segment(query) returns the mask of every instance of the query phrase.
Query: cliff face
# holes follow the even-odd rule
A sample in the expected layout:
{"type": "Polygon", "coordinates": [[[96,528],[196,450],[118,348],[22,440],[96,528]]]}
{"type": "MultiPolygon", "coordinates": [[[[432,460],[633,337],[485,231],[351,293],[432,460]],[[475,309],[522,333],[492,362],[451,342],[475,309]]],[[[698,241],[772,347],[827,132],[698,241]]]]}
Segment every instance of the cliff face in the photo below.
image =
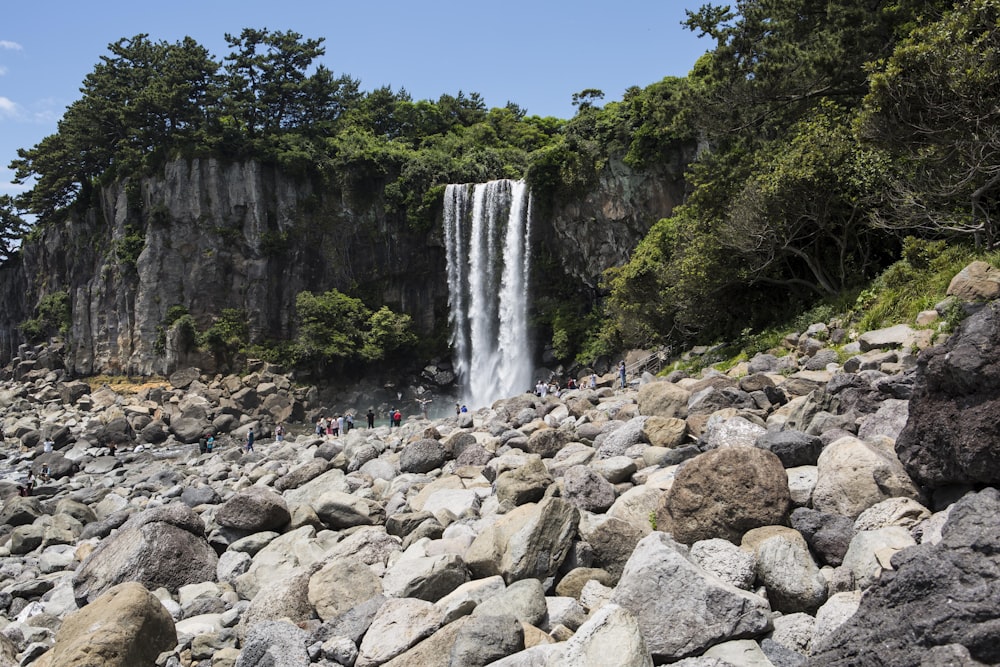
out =
{"type": "MultiPolygon", "coordinates": [[[[59,225],[46,224],[0,272],[0,363],[17,355],[18,324],[31,317],[40,297],[61,290],[69,293],[72,311],[66,366],[76,373],[167,373],[188,363],[211,369],[212,359],[187,356],[162,329],[169,308],[183,305],[203,329],[227,307],[247,311],[252,341],[287,339],[294,334],[294,297],[301,291],[321,292],[333,288],[362,297],[369,306],[387,305],[412,315],[417,329],[425,334],[445,325],[448,311],[445,258],[440,228],[417,233],[400,216],[388,215],[378,187],[366,201],[349,201],[341,191],[323,190],[258,163],[225,163],[212,159],[171,162],[160,175],[102,189],[98,206],[59,225]]],[[[569,275],[589,284],[603,269],[622,262],[654,220],[667,215],[683,194],[679,173],[639,174],[612,162],[600,179],[600,186],[580,201],[563,207],[549,206],[552,214],[536,221],[536,243],[549,247],[569,275]]]]}
{"type": "Polygon", "coordinates": [[[579,198],[551,206],[551,212],[542,223],[543,243],[550,244],[565,273],[591,288],[596,288],[603,271],[610,267],[621,265],[628,261],[632,251],[656,221],[670,215],[674,207],[682,203],[685,194],[684,171],[695,155],[694,144],[679,149],[652,170],[638,172],[616,159],[610,159],[599,177],[597,186],[579,198]]]}

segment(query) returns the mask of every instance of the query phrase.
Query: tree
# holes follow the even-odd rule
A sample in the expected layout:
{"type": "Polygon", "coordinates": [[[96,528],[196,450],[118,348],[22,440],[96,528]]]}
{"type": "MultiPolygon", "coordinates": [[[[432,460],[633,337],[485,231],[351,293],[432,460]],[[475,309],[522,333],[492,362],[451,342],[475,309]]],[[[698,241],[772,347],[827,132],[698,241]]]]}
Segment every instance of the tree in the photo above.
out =
{"type": "Polygon", "coordinates": [[[887,228],[917,230],[929,235],[974,236],[992,248],[1000,242],[997,219],[1000,214],[1000,94],[995,83],[1000,77],[1000,5],[994,0],[964,0],[938,21],[915,29],[872,78],[871,91],[865,99],[860,124],[861,135],[886,151],[893,158],[883,191],[888,199],[876,221],[887,228]]]}
{"type": "Polygon", "coordinates": [[[208,55],[207,51],[188,37],[180,43],[151,42],[144,33],[109,44],[110,55],[101,56],[101,62],[84,79],[81,98],[71,104],[57,126],[57,132],[30,149],[20,149],[16,160],[11,163],[17,184],[35,178],[34,186],[17,199],[22,208],[44,219],[76,201],[89,204],[89,194],[99,178],[125,177],[150,168],[158,155],[160,160],[175,147],[196,141],[204,132],[218,93],[215,75],[218,65],[208,55]]]}
{"type": "Polygon", "coordinates": [[[598,102],[605,97],[604,92],[599,89],[590,88],[572,94],[572,105],[580,111],[591,108],[598,102]]]}
{"type": "Polygon", "coordinates": [[[371,314],[360,299],[350,297],[334,289],[318,295],[308,292],[300,292],[296,298],[296,313],[298,324],[298,331],[295,343],[295,354],[299,362],[312,363],[320,366],[331,365],[341,365],[359,354],[364,344],[365,325],[371,314]]]}
{"type": "Polygon", "coordinates": [[[398,352],[404,351],[416,344],[418,338],[411,330],[412,318],[408,315],[395,313],[388,306],[384,306],[370,315],[360,356],[367,361],[377,361],[389,357],[398,352]]]}
{"type": "Polygon", "coordinates": [[[788,138],[770,143],[769,150],[758,155],[754,170],[732,202],[724,223],[718,231],[722,245],[735,252],[742,262],[745,279],[751,284],[761,282],[814,291],[821,295],[832,295],[863,278],[872,261],[872,238],[868,224],[868,195],[876,181],[879,160],[854,141],[850,125],[850,116],[833,104],[823,103],[789,129],[788,138]]]}
{"type": "Polygon", "coordinates": [[[0,195],[0,263],[5,262],[17,249],[23,235],[29,228],[27,223],[18,213],[13,198],[9,195],[0,195]]]}
{"type": "Polygon", "coordinates": [[[327,70],[322,70],[310,81],[306,75],[316,58],[324,54],[323,39],[303,39],[302,35],[293,31],[279,32],[246,28],[237,36],[226,33],[225,39],[233,51],[224,58],[227,80],[227,95],[224,101],[227,112],[238,121],[240,129],[252,138],[284,128],[289,128],[309,116],[308,110],[307,93],[323,86],[324,81],[329,86],[333,80],[327,70]]]}

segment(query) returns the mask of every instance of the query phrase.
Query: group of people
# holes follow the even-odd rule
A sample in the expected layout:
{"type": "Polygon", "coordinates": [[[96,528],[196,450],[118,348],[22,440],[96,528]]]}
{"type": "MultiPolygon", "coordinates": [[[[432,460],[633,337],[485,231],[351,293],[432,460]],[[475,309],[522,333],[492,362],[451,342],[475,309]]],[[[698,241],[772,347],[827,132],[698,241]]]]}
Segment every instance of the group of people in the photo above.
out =
{"type": "Polygon", "coordinates": [[[321,416],[317,418],[315,425],[315,434],[318,436],[325,436],[331,438],[339,437],[342,434],[347,434],[354,426],[354,419],[353,414],[349,413],[346,415],[339,415],[335,417],[329,417],[321,416]]]}
{"type": "MultiPolygon", "coordinates": [[[[538,397],[544,397],[549,394],[557,396],[561,396],[564,391],[570,391],[582,387],[596,389],[598,377],[596,373],[592,373],[582,379],[579,385],[575,379],[571,377],[568,380],[565,387],[561,388],[554,376],[547,383],[540,379],[536,381],[534,392],[538,397]]],[[[619,388],[624,389],[627,387],[627,369],[625,361],[621,360],[617,367],[619,381],[618,384],[619,388]]]]}

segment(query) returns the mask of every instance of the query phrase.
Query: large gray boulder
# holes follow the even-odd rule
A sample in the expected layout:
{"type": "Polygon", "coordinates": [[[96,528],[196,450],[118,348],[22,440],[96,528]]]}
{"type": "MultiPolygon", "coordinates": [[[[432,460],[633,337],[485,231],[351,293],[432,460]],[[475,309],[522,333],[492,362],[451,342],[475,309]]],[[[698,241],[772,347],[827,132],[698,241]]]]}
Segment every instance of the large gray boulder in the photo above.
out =
{"type": "Polygon", "coordinates": [[[237,661],[235,667],[298,667],[309,664],[310,660],[306,648],[309,635],[306,631],[285,620],[260,622],[249,628],[237,661]]]}
{"type": "Polygon", "coordinates": [[[537,504],[526,504],[516,508],[479,533],[467,550],[465,556],[466,562],[473,575],[478,578],[500,575],[509,583],[527,578],[543,579],[555,574],[565,559],[575,537],[579,520],[579,510],[560,498],[548,498],[537,504]]]}
{"type": "Polygon", "coordinates": [[[203,524],[199,516],[184,504],[179,502],[145,511],[132,517],[113,535],[104,540],[81,564],[73,576],[74,597],[81,606],[92,601],[114,585],[128,581],[139,582],[151,591],[163,586],[174,593],[183,585],[208,581],[215,581],[218,557],[205,538],[203,524]]]}
{"type": "Polygon", "coordinates": [[[1000,484],[1000,438],[995,437],[1000,419],[1000,302],[991,302],[988,306],[966,319],[957,333],[944,344],[924,351],[919,357],[913,394],[909,407],[909,417],[895,444],[899,460],[913,479],[923,486],[938,487],[950,484],[1000,484]]]}
{"type": "Polygon", "coordinates": [[[892,559],[894,570],[888,571],[866,592],[856,613],[828,637],[821,647],[814,647],[808,665],[834,667],[865,664],[920,665],[926,652],[934,647],[961,644],[973,659],[988,664],[1000,663],[1000,643],[996,638],[1000,622],[999,587],[997,574],[1000,570],[1000,490],[988,488],[980,492],[967,495],[954,505],[937,544],[923,544],[899,551],[892,559]]]}
{"type": "Polygon", "coordinates": [[[640,387],[638,395],[638,407],[640,415],[654,416],[666,418],[676,418],[683,419],[687,417],[688,411],[688,401],[691,395],[688,391],[670,382],[658,381],[644,384],[640,387]]]}
{"type": "Polygon", "coordinates": [[[596,513],[604,513],[613,505],[616,498],[615,488],[610,482],[591,468],[583,465],[577,465],[567,469],[563,476],[564,490],[564,496],[568,502],[585,511],[596,513]]]}
{"type": "Polygon", "coordinates": [[[405,473],[425,473],[441,467],[447,459],[447,453],[444,447],[439,441],[429,438],[425,438],[410,443],[405,446],[400,454],[399,463],[400,470],[405,473]]]}
{"type": "Polygon", "coordinates": [[[610,657],[616,667],[652,667],[653,660],[642,634],[639,622],[634,613],[616,604],[607,604],[595,612],[577,631],[567,642],[559,664],[570,665],[593,665],[610,664],[610,657]]]}
{"type": "Polygon", "coordinates": [[[468,667],[481,667],[524,649],[524,630],[518,620],[510,615],[494,615],[473,616],[459,629],[449,655],[449,665],[468,667]]]}
{"type": "Polygon", "coordinates": [[[254,533],[266,531],[279,530],[289,523],[290,517],[288,506],[282,497],[267,487],[251,486],[236,493],[218,508],[215,515],[216,522],[221,526],[254,533]]]}
{"type": "Polygon", "coordinates": [[[725,583],[700,568],[688,559],[687,549],[663,532],[654,532],[641,540],[627,563],[620,580],[611,597],[611,602],[631,611],[636,617],[644,639],[655,661],[670,662],[689,656],[698,655],[710,646],[730,639],[759,636],[770,629],[770,609],[763,598],[725,583]]]}
{"type": "Polygon", "coordinates": [[[829,444],[823,451],[818,460],[817,471],[817,482],[812,495],[813,507],[817,510],[855,518],[865,510],[878,503],[893,497],[921,498],[921,492],[907,474],[892,448],[892,441],[883,437],[865,441],[849,436],[845,436],[829,444]]]}

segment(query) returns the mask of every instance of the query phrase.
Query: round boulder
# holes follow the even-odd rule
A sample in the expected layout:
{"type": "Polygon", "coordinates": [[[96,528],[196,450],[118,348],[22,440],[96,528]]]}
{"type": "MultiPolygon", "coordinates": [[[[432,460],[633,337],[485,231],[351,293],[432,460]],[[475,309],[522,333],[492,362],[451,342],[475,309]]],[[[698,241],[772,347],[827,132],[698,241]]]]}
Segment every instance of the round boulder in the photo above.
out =
{"type": "Polygon", "coordinates": [[[150,591],[163,587],[175,593],[182,585],[215,581],[218,556],[204,537],[204,525],[199,516],[181,502],[147,510],[130,518],[116,533],[103,541],[80,565],[73,576],[73,591],[78,605],[82,606],[93,601],[114,585],[128,581],[140,582],[150,591]]]}
{"type": "Polygon", "coordinates": [[[699,540],[723,538],[737,544],[747,531],[761,526],[786,524],[791,505],[787,476],[779,458],[772,453],[757,448],[733,447],[713,450],[692,458],[679,468],[671,489],[665,496],[657,517],[659,525],[672,532],[676,540],[690,545],[699,540]]]}
{"type": "Polygon", "coordinates": [[[238,492],[223,504],[216,513],[215,520],[221,526],[252,532],[278,530],[289,522],[291,514],[283,497],[266,487],[252,486],[238,492]]]}
{"type": "Polygon", "coordinates": [[[177,636],[173,620],[163,604],[139,583],[129,582],[115,586],[86,606],[67,617],[58,630],[53,648],[46,658],[48,667],[72,667],[98,665],[109,667],[125,667],[155,664],[160,653],[175,648],[177,636]]]}
{"type": "Polygon", "coordinates": [[[444,447],[439,441],[432,439],[420,439],[405,446],[400,455],[399,465],[402,472],[407,473],[425,473],[441,467],[448,458],[444,447]]]}

